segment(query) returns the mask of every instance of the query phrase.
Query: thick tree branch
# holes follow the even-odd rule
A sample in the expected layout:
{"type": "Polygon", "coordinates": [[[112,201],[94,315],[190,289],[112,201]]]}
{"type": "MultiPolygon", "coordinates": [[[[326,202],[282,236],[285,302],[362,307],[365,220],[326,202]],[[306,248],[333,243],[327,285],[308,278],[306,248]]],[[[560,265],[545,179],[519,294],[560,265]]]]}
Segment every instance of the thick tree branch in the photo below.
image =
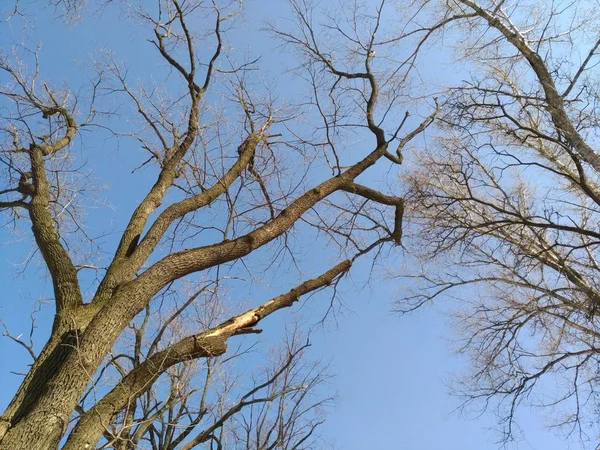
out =
{"type": "Polygon", "coordinates": [[[250,134],[238,148],[239,157],[233,165],[214,185],[200,193],[173,204],[168,207],[161,213],[141,240],[128,257],[128,261],[120,266],[119,280],[130,280],[145,262],[173,221],[191,212],[196,211],[210,204],[229,189],[232,183],[237,180],[254,156],[257,146],[264,138],[267,130],[272,123],[268,120],[262,127],[250,134]]]}
{"type": "MultiPolygon", "coordinates": [[[[49,185],[45,171],[44,157],[45,153],[44,148],[33,144],[29,151],[32,177],[34,189],[28,209],[36,242],[43,256],[49,270],[52,280],[56,302],[57,320],[68,320],[68,314],[83,303],[76,270],[55,229],[54,220],[50,211],[49,198],[49,185]]],[[[58,322],[54,322],[56,327],[58,322]]]]}
{"type": "Polygon", "coordinates": [[[127,374],[119,384],[90,410],[83,415],[62,450],[78,450],[84,448],[91,448],[101,436],[111,418],[151,387],[155,380],[171,366],[189,359],[211,357],[223,354],[227,349],[226,341],[231,337],[257,325],[264,318],[281,309],[290,307],[303,295],[332,284],[334,280],[348,271],[353,263],[347,259],[316,278],[308,280],[289,291],[237,316],[230,319],[211,329],[186,338],[153,355],[127,374]]]}
{"type": "MultiPolygon", "coordinates": [[[[230,241],[226,241],[208,246],[195,248],[170,254],[156,263],[131,282],[121,288],[123,290],[116,295],[122,298],[129,314],[135,314],[148,300],[151,296],[166,284],[191,273],[199,271],[243,257],[280,236],[293,226],[302,215],[320,201],[332,193],[343,188],[349,181],[353,180],[379,160],[385,152],[387,144],[372,151],[369,155],[340,175],[326,180],[316,187],[306,192],[294,201],[277,216],[266,224],[245,235],[230,241]]],[[[107,307],[121,307],[117,301],[107,307]]]]}

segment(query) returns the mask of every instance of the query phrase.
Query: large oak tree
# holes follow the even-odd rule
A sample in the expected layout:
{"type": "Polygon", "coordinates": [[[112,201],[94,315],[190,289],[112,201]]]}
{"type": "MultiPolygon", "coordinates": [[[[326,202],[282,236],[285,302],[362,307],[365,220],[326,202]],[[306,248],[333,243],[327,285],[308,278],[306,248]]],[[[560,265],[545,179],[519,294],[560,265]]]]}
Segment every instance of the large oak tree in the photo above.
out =
{"type": "MultiPolygon", "coordinates": [[[[192,360],[227,355],[230,337],[252,333],[267,316],[293,305],[300,297],[338,283],[358,258],[378,256],[386,246],[401,244],[403,198],[380,189],[377,177],[402,163],[402,149],[431,124],[437,111],[435,101],[410,100],[413,63],[427,28],[399,33],[384,20],[385,2],[370,8],[354,5],[345,14],[330,14],[324,26],[309,3],[292,1],[288,21],[269,32],[281,43],[283,56],[292,55],[294,81],[303,87],[299,96],[259,84],[260,55],[236,54],[227,34],[244,13],[241,1],[160,0],[127,6],[132,33],[142,33],[147,47],[153,49],[153,60],[146,68],[122,63],[118,47],[96,58],[82,86],[62,85],[45,78],[40,50],[23,44],[4,49],[0,57],[2,111],[0,159],[3,168],[0,207],[13,225],[29,224],[36,249],[52,281],[53,323],[47,341],[0,419],[0,447],[8,449],[83,449],[105,444],[129,449],[136,430],[148,431],[131,413],[140,398],[172,369],[192,360]],[[114,239],[90,238],[84,213],[92,184],[78,176],[87,173],[80,163],[88,148],[108,135],[107,145],[141,149],[131,180],[121,180],[122,190],[134,185],[141,195],[114,239]],[[226,291],[227,281],[246,269],[277,281],[280,263],[298,267],[298,283],[244,307],[234,301],[229,319],[171,331],[186,307],[201,308],[194,294],[162,311],[165,295],[191,281],[226,291]],[[102,369],[113,363],[128,328],[136,338],[131,364],[121,365],[118,377],[102,378],[102,369]],[[151,312],[158,321],[149,352],[140,351],[145,320],[151,312]],[[114,418],[127,426],[122,440],[115,438],[114,418]],[[416,45],[407,52],[394,54],[402,38],[416,45]],[[96,256],[82,250],[82,241],[95,250],[96,256]],[[409,109],[422,114],[418,120],[409,119],[409,109]]],[[[190,448],[215,435],[209,433],[196,442],[180,440],[181,448],[190,448]]],[[[105,9],[125,7],[121,2],[106,2],[105,9]]],[[[21,20],[18,1],[10,20],[21,20]]],[[[55,2],[68,8],[82,6],[75,2],[55,2]]],[[[115,156],[106,152],[106,164],[115,156]]]]}

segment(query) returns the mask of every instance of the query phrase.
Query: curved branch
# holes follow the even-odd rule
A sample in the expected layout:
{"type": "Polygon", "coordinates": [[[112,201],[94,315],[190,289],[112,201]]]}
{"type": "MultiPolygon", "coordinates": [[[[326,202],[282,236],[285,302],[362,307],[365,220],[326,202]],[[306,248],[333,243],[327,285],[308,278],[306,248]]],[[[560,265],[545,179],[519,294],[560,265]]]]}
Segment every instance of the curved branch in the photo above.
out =
{"type": "Polygon", "coordinates": [[[49,183],[46,177],[44,159],[45,152],[43,148],[33,144],[29,150],[34,191],[28,208],[35,240],[44,258],[52,279],[56,302],[57,320],[67,320],[66,314],[73,311],[76,307],[83,305],[83,301],[77,276],[77,271],[69,255],[61,243],[55,228],[54,222],[49,205],[49,183]]]}

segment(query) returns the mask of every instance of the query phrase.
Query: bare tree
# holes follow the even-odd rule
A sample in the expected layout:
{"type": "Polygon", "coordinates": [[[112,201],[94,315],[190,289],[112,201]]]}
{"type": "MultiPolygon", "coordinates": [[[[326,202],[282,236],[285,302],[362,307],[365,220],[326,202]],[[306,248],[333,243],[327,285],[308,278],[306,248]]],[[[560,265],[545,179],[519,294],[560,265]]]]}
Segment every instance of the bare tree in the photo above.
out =
{"type": "Polygon", "coordinates": [[[406,179],[410,193],[410,233],[425,254],[425,273],[414,273],[421,280],[420,289],[398,307],[402,310],[412,309],[428,301],[452,293],[460,299],[457,325],[464,340],[460,349],[471,357],[474,370],[456,387],[471,406],[495,407],[501,418],[505,440],[514,437],[516,412],[521,404],[543,408],[550,413],[550,424],[597,443],[599,335],[598,308],[600,304],[599,266],[600,170],[598,151],[597,72],[599,39],[597,13],[588,2],[550,3],[458,0],[444,2],[445,15],[463,16],[449,32],[463,40],[457,51],[469,64],[469,79],[452,89],[444,100],[439,121],[440,138],[419,156],[419,165],[406,179]]]}
{"type": "MultiPolygon", "coordinates": [[[[385,1],[373,8],[354,5],[348,10],[336,9],[326,26],[313,22],[314,7],[302,1],[290,3],[294,26],[273,28],[272,32],[299,58],[296,73],[305,81],[309,96],[278,102],[276,92],[260,87],[253,76],[261,61],[239,60],[227,44],[228,28],[238,19],[242,3],[162,0],[151,5],[144,2],[129,9],[144,27],[157,57],[155,77],[164,76],[164,82],[153,85],[140,74],[140,83],[135,83],[135,68],[119,63],[118,52],[108,53],[93,67],[87,89],[57,88],[44,78],[37,51],[19,45],[1,55],[3,121],[1,150],[2,180],[0,207],[15,225],[29,222],[36,246],[52,280],[55,315],[49,338],[0,420],[0,447],[14,449],[81,449],[104,445],[136,445],[136,432],[148,440],[158,432],[144,426],[147,413],[170,414],[169,403],[148,405],[158,380],[179,384],[190,361],[226,355],[230,337],[260,332],[256,326],[272,313],[293,305],[300,297],[333,285],[334,289],[358,257],[378,256],[388,244],[401,244],[403,199],[368,185],[381,173],[402,163],[402,149],[429,126],[438,110],[433,103],[411,101],[412,70],[424,30],[401,34],[383,20],[385,1]],[[83,209],[90,198],[80,194],[93,185],[79,165],[77,155],[86,151],[86,138],[108,130],[122,146],[134,144],[145,152],[135,173],[144,170],[154,178],[119,233],[118,241],[93,239],[87,232],[83,209]],[[180,334],[175,332],[180,309],[196,305],[194,295],[165,309],[156,307],[200,274],[216,291],[232,288],[228,280],[245,273],[278,283],[277,264],[296,266],[299,283],[284,293],[243,307],[234,301],[230,318],[180,334]],[[141,352],[144,322],[150,313],[159,319],[156,344],[141,352]],[[134,348],[120,362],[118,338],[133,329],[134,348]],[[402,39],[416,46],[406,55],[392,55],[397,43],[402,39]],[[404,103],[423,115],[421,120],[409,120],[404,103]],[[110,105],[127,102],[135,115],[128,115],[110,105]],[[102,378],[103,367],[119,371],[118,376],[102,378]],[[149,409],[140,416],[135,412],[144,401],[149,409]],[[93,251],[81,251],[81,241],[93,251]]],[[[270,448],[284,442],[288,448],[304,448],[312,428],[299,428],[304,411],[294,410],[304,391],[291,392],[280,380],[287,372],[271,377],[264,397],[280,409],[275,419],[254,404],[242,429],[256,428],[252,437],[235,436],[255,448],[270,448]]],[[[219,437],[212,431],[196,439],[219,448],[219,437]]],[[[252,389],[239,401],[249,403],[259,392],[252,389]]],[[[288,370],[293,361],[288,358],[281,367],[288,370]]],[[[117,1],[106,7],[121,7],[117,1]]]]}

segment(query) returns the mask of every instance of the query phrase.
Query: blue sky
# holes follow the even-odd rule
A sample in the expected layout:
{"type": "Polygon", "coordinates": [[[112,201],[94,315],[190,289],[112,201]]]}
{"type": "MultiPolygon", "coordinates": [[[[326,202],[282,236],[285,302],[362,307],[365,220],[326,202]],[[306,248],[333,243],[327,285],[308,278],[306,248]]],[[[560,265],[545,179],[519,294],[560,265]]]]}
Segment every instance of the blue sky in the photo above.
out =
{"type": "MultiPolygon", "coordinates": [[[[358,271],[343,289],[343,299],[347,308],[312,333],[312,353],[332,362],[332,370],[335,375],[334,388],[338,394],[338,404],[330,413],[323,433],[333,438],[340,449],[473,450],[496,449],[495,435],[487,430],[496,426],[494,417],[488,413],[469,420],[453,411],[459,403],[448,395],[446,385],[452,375],[464,369],[464,363],[452,353],[449,341],[453,334],[443,313],[450,305],[427,307],[409,316],[399,317],[391,314],[392,302],[399,294],[397,284],[376,272],[372,283],[365,288],[362,282],[368,269],[359,266],[358,271]]],[[[45,77],[58,82],[80,83],[85,66],[97,57],[102,49],[112,48],[117,58],[150,72],[154,59],[147,57],[153,50],[132,28],[117,26],[124,18],[108,10],[101,16],[87,16],[79,23],[68,26],[53,22],[51,11],[39,11],[27,33],[34,41],[42,43],[41,63],[45,77]]],[[[91,139],[86,142],[86,155],[78,155],[86,160],[93,176],[110,185],[103,194],[110,199],[110,208],[99,206],[88,214],[98,235],[105,229],[118,230],[139,193],[151,179],[148,172],[137,175],[136,182],[123,186],[123,180],[130,180],[131,169],[142,161],[140,154],[116,146],[115,140],[91,139]]],[[[49,294],[49,283],[35,261],[20,275],[18,263],[24,260],[30,249],[24,228],[16,233],[5,227],[0,233],[0,282],[3,292],[0,302],[0,315],[15,334],[28,333],[28,317],[37,300],[49,294]]],[[[266,19],[287,17],[285,2],[259,1],[247,2],[244,19],[230,35],[235,50],[253,57],[260,56],[266,78],[277,78],[282,66],[294,61],[276,49],[279,43],[261,30],[266,19]]],[[[542,427],[540,418],[535,412],[524,411],[519,419],[526,439],[510,447],[527,450],[579,449],[577,442],[567,443],[542,427]]],[[[0,341],[0,377],[3,381],[0,390],[0,408],[5,405],[16,388],[19,378],[8,371],[25,371],[26,354],[7,338],[0,341]]],[[[39,316],[38,347],[43,342],[50,319],[47,305],[39,316]]],[[[0,31],[15,40],[22,36],[19,22],[0,24],[0,31]]],[[[265,322],[266,338],[278,336],[268,327],[281,328],[282,317],[274,317],[265,322]]],[[[423,60],[422,73],[440,71],[440,62],[431,57],[423,60]]],[[[267,293],[258,286],[255,291],[259,296],[267,293]]],[[[108,235],[105,239],[109,244],[114,236],[108,235]]],[[[293,93],[281,92],[281,97],[293,93]]],[[[294,280],[282,280],[283,285],[294,280]]]]}

